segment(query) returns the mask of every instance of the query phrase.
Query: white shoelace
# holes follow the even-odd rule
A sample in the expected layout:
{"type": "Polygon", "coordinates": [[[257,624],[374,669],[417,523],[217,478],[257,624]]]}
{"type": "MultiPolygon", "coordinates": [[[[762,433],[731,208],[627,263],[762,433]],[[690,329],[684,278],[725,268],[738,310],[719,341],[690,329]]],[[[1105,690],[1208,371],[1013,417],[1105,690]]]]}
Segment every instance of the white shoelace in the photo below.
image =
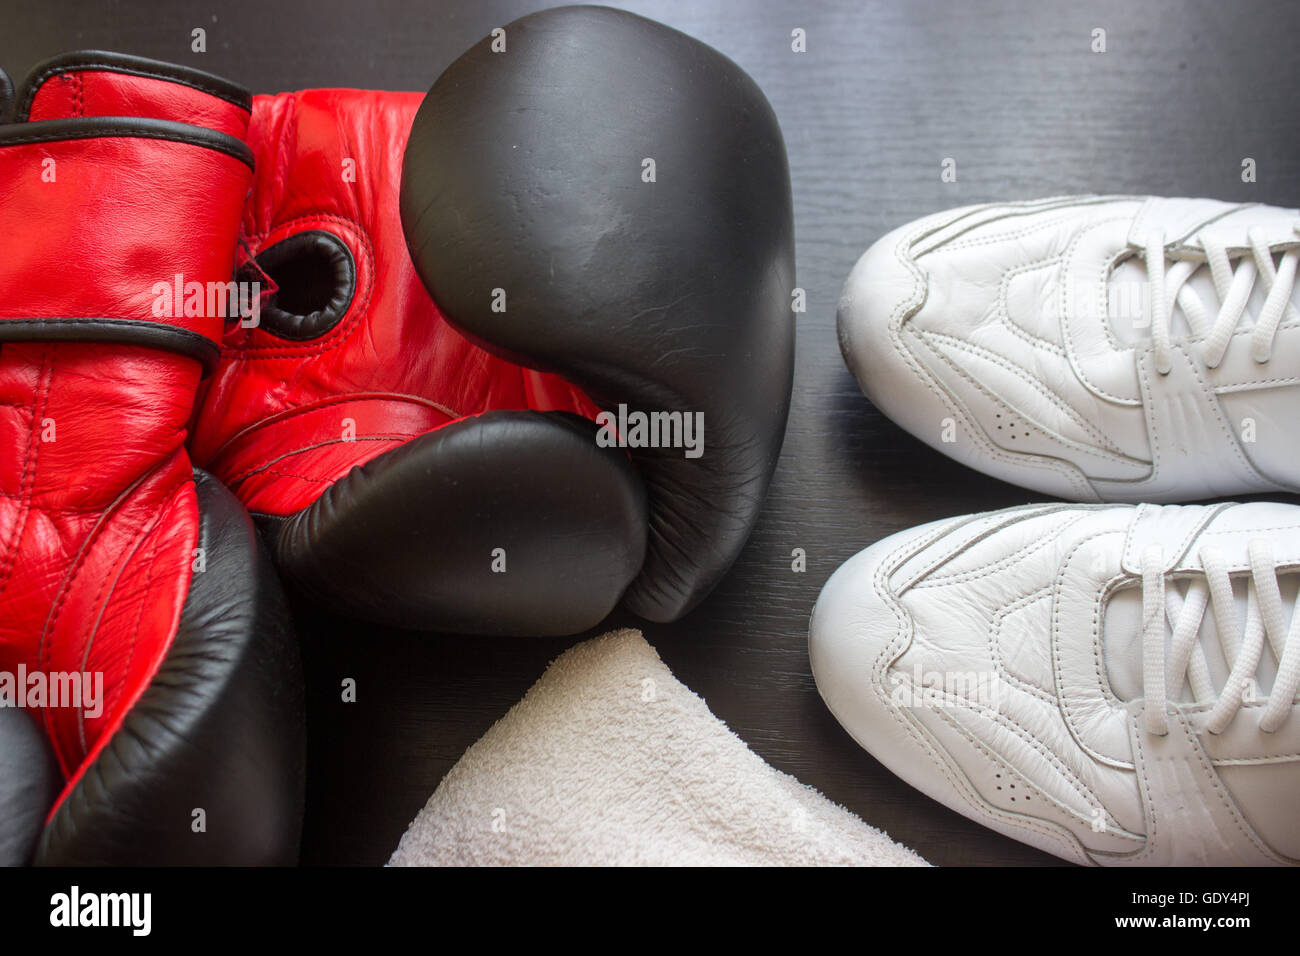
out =
{"type": "Polygon", "coordinates": [[[1186,677],[1197,703],[1213,702],[1206,728],[1216,734],[1225,730],[1246,698],[1258,699],[1255,675],[1266,637],[1278,662],[1278,670],[1259,725],[1264,732],[1275,732],[1289,716],[1300,681],[1300,609],[1293,609],[1289,629],[1277,579],[1277,568],[1269,543],[1257,540],[1248,545],[1251,574],[1244,629],[1238,625],[1231,579],[1222,552],[1209,546],[1199,552],[1204,574],[1190,582],[1185,598],[1166,586],[1163,551],[1158,545],[1145,548],[1141,557],[1143,600],[1143,678],[1146,730],[1163,737],[1168,731],[1167,703],[1170,688],[1177,692],[1186,677]],[[1210,607],[1230,674],[1222,691],[1216,694],[1199,636],[1206,607],[1210,607]],[[1165,649],[1167,621],[1173,632],[1167,661],[1165,649]]]}
{"type": "MultiPolygon", "coordinates": [[[[1171,321],[1175,302],[1181,307],[1194,337],[1203,338],[1202,356],[1207,367],[1217,368],[1242,318],[1257,278],[1263,282],[1267,299],[1255,319],[1251,341],[1252,357],[1261,364],[1269,361],[1276,332],[1283,318],[1297,320],[1296,308],[1289,302],[1295,283],[1300,250],[1288,250],[1275,268],[1272,251],[1254,229],[1247,232],[1252,254],[1242,255],[1234,273],[1226,247],[1206,237],[1201,237],[1220,307],[1211,323],[1208,310],[1195,290],[1186,283],[1201,263],[1181,259],[1166,268],[1164,236],[1151,236],[1145,247],[1149,289],[1145,319],[1151,331],[1157,370],[1166,375],[1171,369],[1171,321]]],[[[1300,234],[1300,221],[1296,222],[1295,231],[1300,234]]]]}

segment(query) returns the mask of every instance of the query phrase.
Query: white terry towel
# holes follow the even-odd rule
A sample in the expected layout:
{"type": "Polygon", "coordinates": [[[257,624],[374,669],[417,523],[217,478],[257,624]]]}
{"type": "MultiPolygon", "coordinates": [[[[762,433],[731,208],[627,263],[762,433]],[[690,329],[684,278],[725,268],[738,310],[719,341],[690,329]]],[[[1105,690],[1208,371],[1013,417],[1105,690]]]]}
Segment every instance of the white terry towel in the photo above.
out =
{"type": "Polygon", "coordinates": [[[517,704],[464,754],[408,828],[389,862],[393,865],[924,865],[926,861],[795,779],[770,767],[709,711],[705,701],[679,682],[637,630],[621,630],[584,642],[561,655],[517,704]]]}

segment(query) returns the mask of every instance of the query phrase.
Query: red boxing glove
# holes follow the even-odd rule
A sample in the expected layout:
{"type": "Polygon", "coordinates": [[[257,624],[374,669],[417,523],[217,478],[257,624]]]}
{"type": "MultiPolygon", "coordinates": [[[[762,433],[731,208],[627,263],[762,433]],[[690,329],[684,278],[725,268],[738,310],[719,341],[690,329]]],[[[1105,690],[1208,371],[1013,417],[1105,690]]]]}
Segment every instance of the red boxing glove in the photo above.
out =
{"type": "Polygon", "coordinates": [[[205,394],[191,445],[195,461],[225,482],[259,521],[285,580],[325,604],[367,619],[409,627],[471,632],[572,633],[594,624],[609,612],[641,565],[645,544],[645,493],[623,450],[597,447],[596,406],[576,386],[496,357],[470,342],[443,319],[411,265],[399,219],[402,152],[421,94],[342,90],[316,90],[255,99],[250,141],[257,158],[253,190],[244,213],[243,242],[257,259],[239,272],[242,283],[273,283],[274,292],[256,314],[228,324],[222,361],[205,394]]]}
{"type": "Polygon", "coordinates": [[[252,155],[243,139],[250,111],[247,93],[206,73],[95,52],[60,58],[37,70],[16,98],[15,122],[0,129],[0,388],[0,668],[0,863],[286,863],[296,859],[300,828],[304,753],[300,668],[283,601],[244,510],[215,480],[193,468],[184,444],[203,368],[215,366],[252,155]]]}
{"type": "Polygon", "coordinates": [[[793,248],[788,171],[776,118],[754,83],[729,60],[688,36],[633,15],[601,8],[560,8],[509,24],[509,55],[492,54],[486,39],[447,70],[428,95],[324,90],[257,98],[250,137],[258,169],[242,227],[254,259],[240,276],[274,283],[261,315],[228,325],[221,365],[203,399],[192,442],[194,460],[226,482],[261,523],[285,580],[325,605],[368,619],[416,628],[534,634],[574,633],[595,625],[619,602],[650,620],[673,621],[701,601],[735,560],[756,520],[780,447],[791,387],[793,248]],[[645,151],[652,149],[672,176],[642,181],[645,151]],[[635,116],[635,132],[611,117],[635,116]]]}

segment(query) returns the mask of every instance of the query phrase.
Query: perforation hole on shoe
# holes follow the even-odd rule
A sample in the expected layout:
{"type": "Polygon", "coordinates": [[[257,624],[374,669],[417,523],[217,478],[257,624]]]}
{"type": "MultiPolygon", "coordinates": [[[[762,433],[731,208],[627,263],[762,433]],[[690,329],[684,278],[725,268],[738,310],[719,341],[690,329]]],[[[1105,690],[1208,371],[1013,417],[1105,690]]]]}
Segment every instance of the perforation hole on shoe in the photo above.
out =
{"type": "Polygon", "coordinates": [[[995,413],[996,429],[999,438],[1005,438],[1012,441],[1029,437],[1029,430],[1024,421],[1013,415],[1000,413],[995,413]]]}

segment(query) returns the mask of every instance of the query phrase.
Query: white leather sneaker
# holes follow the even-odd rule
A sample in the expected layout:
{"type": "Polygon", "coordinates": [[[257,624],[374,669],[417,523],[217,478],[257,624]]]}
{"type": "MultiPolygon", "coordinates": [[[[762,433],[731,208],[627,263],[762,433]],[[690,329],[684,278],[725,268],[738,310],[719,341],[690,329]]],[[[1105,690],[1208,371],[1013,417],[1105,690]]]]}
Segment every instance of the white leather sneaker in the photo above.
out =
{"type": "Polygon", "coordinates": [[[1293,864],[1300,860],[1300,715],[1295,696],[1300,677],[1300,614],[1295,613],[1300,569],[1300,506],[1255,503],[1209,506],[1035,505],[937,522],[893,535],[848,560],[827,582],[813,611],[809,642],[813,673],[825,703],[854,738],[895,774],[943,804],[1006,835],[1080,864],[1293,864]]]}
{"type": "Polygon", "coordinates": [[[1195,199],[1123,197],[1065,197],[1034,202],[972,206],[920,219],[881,238],[859,260],[847,281],[839,308],[839,335],[844,357],[869,398],[900,425],[944,453],[981,471],[1040,492],[1080,501],[1181,501],[1261,491],[1300,489],[1300,290],[1295,281],[1300,245],[1300,215],[1296,210],[1195,199]]]}

